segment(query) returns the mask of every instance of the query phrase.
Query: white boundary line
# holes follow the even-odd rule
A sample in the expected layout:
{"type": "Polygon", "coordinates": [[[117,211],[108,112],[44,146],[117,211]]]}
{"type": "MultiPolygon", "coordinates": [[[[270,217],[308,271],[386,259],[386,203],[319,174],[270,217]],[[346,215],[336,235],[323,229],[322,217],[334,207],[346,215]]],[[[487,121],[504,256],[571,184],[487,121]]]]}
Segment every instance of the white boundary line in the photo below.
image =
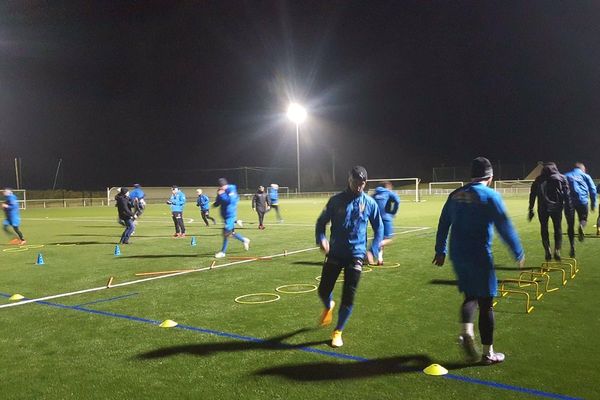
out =
{"type": "MultiPolygon", "coordinates": [[[[130,281],[112,285],[109,287],[105,285],[105,286],[98,287],[60,294],[25,300],[18,302],[0,305],[0,309],[5,308],[13,307],[36,302],[43,301],[72,296],[74,295],[99,291],[111,288],[121,287],[135,284],[145,282],[176,276],[213,269],[216,269],[228,266],[241,264],[255,261],[261,257],[257,256],[256,258],[232,262],[211,267],[205,267],[164,275],[130,281]]],[[[305,249],[285,252],[269,256],[264,256],[272,258],[278,257],[310,251],[318,249],[320,247],[312,247],[305,249]]]]}
{"type": "MultiPolygon", "coordinates": [[[[281,257],[316,250],[320,247],[312,247],[304,249],[286,252],[268,256],[258,256],[254,258],[232,262],[213,266],[215,267],[205,267],[174,273],[130,281],[112,285],[110,287],[106,285],[98,287],[71,292],[53,295],[11,303],[0,305],[0,309],[18,306],[41,301],[45,301],[60,298],[81,294],[95,292],[112,288],[121,287],[166,278],[214,269],[222,268],[227,266],[236,265],[252,262],[262,258],[270,258],[281,257]]],[[[416,227],[412,230],[399,233],[400,234],[404,234],[429,229],[429,227],[416,227]]]]}

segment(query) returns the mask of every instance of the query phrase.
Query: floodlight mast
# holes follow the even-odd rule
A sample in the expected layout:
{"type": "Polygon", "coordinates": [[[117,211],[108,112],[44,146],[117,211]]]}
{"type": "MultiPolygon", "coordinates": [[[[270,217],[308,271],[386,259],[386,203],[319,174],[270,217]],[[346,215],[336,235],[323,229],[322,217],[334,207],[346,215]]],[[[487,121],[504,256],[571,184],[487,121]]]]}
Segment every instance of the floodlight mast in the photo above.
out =
{"type": "Polygon", "coordinates": [[[287,116],[291,121],[295,123],[296,127],[296,134],[297,144],[296,148],[297,158],[297,191],[300,192],[300,169],[299,146],[299,124],[305,121],[307,114],[306,109],[297,103],[291,103],[288,107],[287,116]]]}

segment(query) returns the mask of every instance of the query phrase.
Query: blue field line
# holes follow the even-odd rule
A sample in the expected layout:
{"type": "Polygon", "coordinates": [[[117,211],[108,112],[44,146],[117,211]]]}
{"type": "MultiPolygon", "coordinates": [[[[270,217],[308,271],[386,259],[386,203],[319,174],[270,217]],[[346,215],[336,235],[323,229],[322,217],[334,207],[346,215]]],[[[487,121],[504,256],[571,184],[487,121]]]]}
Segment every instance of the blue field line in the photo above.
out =
{"type": "MultiPolygon", "coordinates": [[[[445,374],[444,378],[506,390],[523,393],[535,396],[554,399],[567,400],[584,400],[584,399],[516,386],[451,374],[445,374]]],[[[78,311],[99,315],[156,325],[160,325],[161,321],[154,320],[110,312],[91,309],[78,306],[72,306],[42,301],[36,303],[53,307],[78,311]]],[[[256,343],[267,343],[267,340],[225,332],[185,325],[177,325],[176,328],[244,341],[256,343]]],[[[335,358],[364,362],[372,360],[366,358],[308,347],[296,347],[292,345],[282,343],[275,345],[278,347],[323,355],[335,358]]],[[[7,297],[11,296],[0,292],[0,296],[7,297]]]]}
{"type": "Polygon", "coordinates": [[[79,304],[75,307],[80,307],[88,305],[100,303],[105,302],[113,301],[133,296],[140,294],[136,292],[135,293],[131,293],[123,295],[105,299],[102,299],[90,302],[79,304]]]}

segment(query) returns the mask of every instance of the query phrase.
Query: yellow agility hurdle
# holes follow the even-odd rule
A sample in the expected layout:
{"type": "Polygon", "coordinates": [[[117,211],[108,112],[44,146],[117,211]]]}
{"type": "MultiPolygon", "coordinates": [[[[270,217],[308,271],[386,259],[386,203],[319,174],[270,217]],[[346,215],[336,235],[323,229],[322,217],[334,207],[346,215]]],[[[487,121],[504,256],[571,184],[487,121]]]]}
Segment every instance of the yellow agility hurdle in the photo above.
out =
{"type": "Polygon", "coordinates": [[[528,287],[534,284],[535,288],[535,299],[538,300],[542,297],[544,293],[540,291],[539,282],[533,279],[531,280],[525,280],[520,277],[517,279],[504,279],[500,280],[500,290],[504,290],[507,283],[516,283],[519,288],[528,287]]]}
{"type": "Polygon", "coordinates": [[[554,291],[559,289],[558,287],[556,288],[550,288],[550,275],[546,272],[538,272],[531,270],[529,271],[522,271],[519,276],[519,279],[522,279],[523,275],[529,274],[530,276],[530,280],[534,280],[539,282],[539,279],[544,280],[545,280],[545,286],[544,291],[545,293],[554,291]]]}
{"type": "MultiPolygon", "coordinates": [[[[525,306],[525,310],[526,314],[528,314],[532,312],[534,308],[531,304],[530,301],[530,294],[525,291],[520,290],[504,289],[500,289],[498,290],[501,295],[501,297],[505,297],[509,294],[514,294],[521,295],[525,296],[526,301],[525,306]]],[[[493,304],[494,308],[498,303],[498,300],[496,300],[493,304]]]]}
{"type": "Polygon", "coordinates": [[[561,268],[557,266],[562,264],[555,262],[545,262],[541,264],[540,271],[543,272],[561,272],[562,276],[562,286],[565,286],[567,283],[567,274],[564,268],[561,268]]]}

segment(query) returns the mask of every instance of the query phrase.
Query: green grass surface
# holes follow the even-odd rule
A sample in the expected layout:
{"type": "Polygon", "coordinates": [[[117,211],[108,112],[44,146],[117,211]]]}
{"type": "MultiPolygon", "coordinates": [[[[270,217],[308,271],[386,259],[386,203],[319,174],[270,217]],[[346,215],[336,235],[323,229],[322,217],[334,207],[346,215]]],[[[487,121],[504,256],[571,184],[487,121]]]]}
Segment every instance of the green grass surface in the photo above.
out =
{"type": "MultiPolygon", "coordinates": [[[[344,333],[345,346],[337,350],[329,347],[330,330],[315,327],[322,307],[316,293],[280,294],[280,301],[258,305],[244,305],[234,302],[235,297],[252,293],[276,293],[277,286],[293,284],[318,284],[323,256],[317,249],[263,261],[247,262],[216,269],[49,300],[50,304],[27,304],[0,310],[0,347],[3,370],[0,385],[1,399],[113,399],[134,398],[285,399],[330,398],[425,399],[544,398],[542,394],[501,388],[453,379],[461,377],[572,397],[598,398],[596,362],[600,346],[597,286],[600,274],[595,261],[600,255],[600,240],[591,235],[577,247],[581,272],[564,287],[532,303],[536,309],[528,316],[518,295],[501,299],[497,306],[495,348],[507,354],[507,362],[491,367],[465,365],[455,340],[459,329],[458,312],[462,299],[456,289],[451,265],[440,268],[431,265],[437,221],[442,204],[442,198],[429,198],[424,203],[404,202],[396,222],[397,240],[386,249],[386,264],[399,262],[401,267],[364,273],[358,291],[355,309],[344,333]],[[431,377],[419,371],[434,361],[449,368],[453,378],[431,377]],[[174,320],[186,328],[162,329],[151,321],[174,320]],[[339,358],[340,354],[354,356],[357,360],[339,358]]],[[[35,298],[103,286],[112,275],[116,284],[139,279],[134,273],[208,267],[221,244],[221,225],[204,227],[196,207],[188,205],[185,212],[188,239],[172,239],[173,228],[167,206],[150,205],[129,245],[122,246],[119,258],[112,254],[121,232],[114,207],[24,210],[22,228],[30,245],[45,245],[41,248],[18,252],[0,252],[0,293],[35,298]],[[46,265],[35,266],[37,253],[42,252],[46,265]],[[197,246],[190,246],[191,235],[197,237],[197,246]]],[[[240,203],[240,216],[246,223],[238,232],[252,240],[249,253],[236,241],[231,241],[228,256],[265,256],[314,247],[314,222],[326,200],[282,201],[284,224],[276,224],[274,214],[267,214],[267,230],[259,231],[248,202],[240,203]]],[[[506,202],[525,247],[528,266],[540,266],[543,254],[539,238],[539,222],[526,223],[526,199],[508,198],[506,202]]],[[[506,249],[500,242],[494,244],[499,277],[515,277],[519,274],[506,249]]],[[[342,292],[340,284],[334,292],[337,300],[342,292]]],[[[217,266],[236,261],[224,258],[217,266]]],[[[0,304],[9,304],[7,297],[0,297],[0,304]]],[[[1,244],[2,250],[15,247],[1,244]]]]}

